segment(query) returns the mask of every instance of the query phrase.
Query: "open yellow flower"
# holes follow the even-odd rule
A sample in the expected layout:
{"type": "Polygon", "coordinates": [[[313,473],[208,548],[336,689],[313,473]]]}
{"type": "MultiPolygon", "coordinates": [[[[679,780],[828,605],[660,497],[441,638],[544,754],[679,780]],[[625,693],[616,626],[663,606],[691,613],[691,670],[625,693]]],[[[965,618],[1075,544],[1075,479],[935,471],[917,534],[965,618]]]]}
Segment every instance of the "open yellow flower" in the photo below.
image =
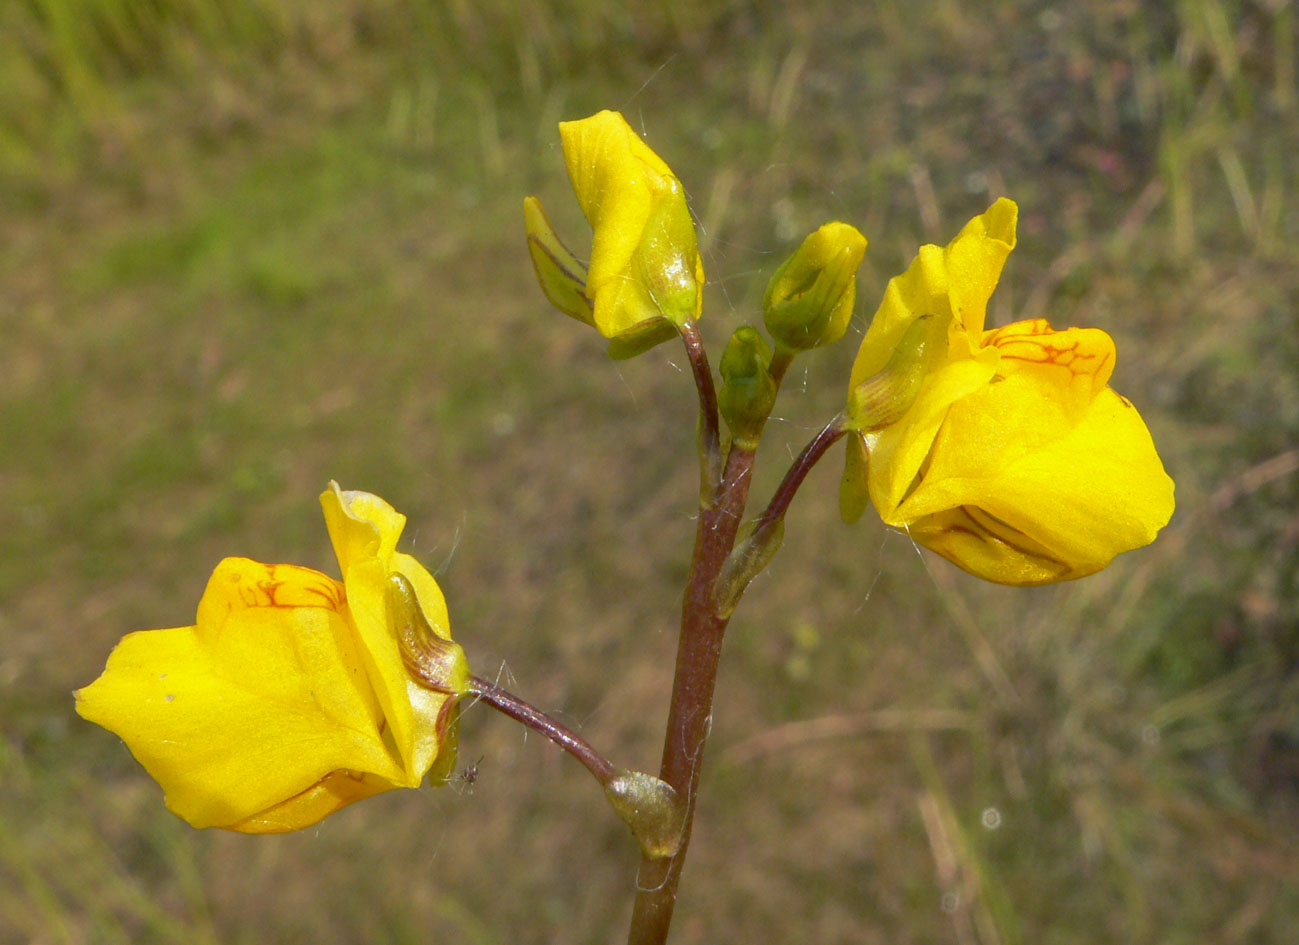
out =
{"type": "Polygon", "coordinates": [[[1016,238],[1017,207],[1003,198],[965,226],[946,248],[926,244],[906,272],[891,280],[853,366],[848,412],[859,433],[851,437],[842,497],[845,519],[859,516],[868,495],[885,523],[906,530],[914,539],[979,577],[1005,584],[1032,585],[1081,577],[1105,567],[1118,554],[1150,543],[1172,515],[1174,491],[1143,420],[1131,403],[1107,386],[1115,364],[1114,341],[1098,329],[1054,330],[1040,318],[985,332],[986,306],[1016,238]],[[923,372],[905,412],[878,425],[853,392],[866,390],[870,379],[909,355],[903,348],[932,324],[923,355],[923,372]]]}
{"type": "Polygon", "coordinates": [[[343,492],[333,482],[320,499],[344,581],[307,568],[228,557],[218,565],[199,604],[195,626],[131,633],[116,646],[101,677],[75,694],[80,715],[118,734],[164,790],[168,807],[195,827],[219,827],[249,833],[281,832],[304,828],[354,801],[396,787],[418,787],[431,768],[444,777],[454,764],[458,697],[466,691],[469,675],[460,646],[451,643],[445,601],[433,577],[413,558],[394,549],[407,519],[378,497],[362,492],[343,492]],[[412,635],[428,637],[442,657],[437,680],[421,684],[407,667],[402,641],[412,635]]]}
{"type": "Polygon", "coordinates": [[[676,335],[678,326],[700,317],[704,274],[695,231],[681,184],[666,163],[651,150],[619,113],[607,110],[585,119],[559,124],[566,163],[577,199],[594,232],[589,269],[563,245],[535,197],[525,199],[525,219],[530,251],[543,292],[563,312],[597,328],[610,341],[611,356],[628,358],[676,335]]]}

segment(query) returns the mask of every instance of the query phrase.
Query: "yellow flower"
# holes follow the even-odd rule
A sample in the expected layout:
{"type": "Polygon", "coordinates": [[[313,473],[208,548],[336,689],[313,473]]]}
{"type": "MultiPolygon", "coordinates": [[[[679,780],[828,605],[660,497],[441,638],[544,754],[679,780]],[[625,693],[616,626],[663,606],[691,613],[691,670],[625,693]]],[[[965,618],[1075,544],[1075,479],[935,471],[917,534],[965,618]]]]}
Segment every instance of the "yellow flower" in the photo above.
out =
{"type": "Polygon", "coordinates": [[[530,251],[543,290],[559,310],[595,327],[610,341],[611,356],[630,357],[676,335],[678,326],[700,317],[704,276],[694,228],[681,184],[666,164],[641,139],[618,112],[604,111],[588,118],[559,124],[566,164],[579,204],[594,232],[589,269],[581,265],[559,239],[536,198],[525,199],[525,219],[530,251]]]}
{"type": "Polygon", "coordinates": [[[333,482],[320,499],[344,581],[307,568],[228,557],[218,565],[199,604],[195,626],[131,633],[116,646],[101,677],[75,694],[80,715],[118,734],[164,790],[168,807],[195,827],[219,827],[249,833],[283,832],[305,827],[354,801],[396,787],[418,787],[434,764],[442,777],[454,764],[458,696],[465,692],[469,676],[460,647],[451,643],[445,601],[434,579],[415,559],[394,549],[407,519],[378,497],[362,492],[342,492],[333,482]],[[421,685],[408,670],[401,639],[422,634],[444,655],[438,679],[421,685]]]}
{"type": "Polygon", "coordinates": [[[1145,424],[1133,405],[1106,385],[1116,364],[1113,340],[1097,328],[1055,331],[1041,318],[984,331],[986,306],[1015,241],[1017,205],[1002,198],[964,227],[946,248],[926,244],[906,272],[891,280],[855,361],[850,384],[849,415],[859,432],[851,437],[841,505],[846,519],[860,514],[867,494],[885,523],[906,530],[913,538],[973,574],[1002,584],[1031,585],[1082,577],[1102,569],[1119,553],[1146,545],[1168,521],[1174,508],[1173,483],[1165,472],[1145,424]],[[918,337],[924,340],[922,380],[906,394],[912,400],[900,417],[881,409],[884,424],[872,423],[867,392],[872,378],[908,375],[896,367],[918,337]]]}

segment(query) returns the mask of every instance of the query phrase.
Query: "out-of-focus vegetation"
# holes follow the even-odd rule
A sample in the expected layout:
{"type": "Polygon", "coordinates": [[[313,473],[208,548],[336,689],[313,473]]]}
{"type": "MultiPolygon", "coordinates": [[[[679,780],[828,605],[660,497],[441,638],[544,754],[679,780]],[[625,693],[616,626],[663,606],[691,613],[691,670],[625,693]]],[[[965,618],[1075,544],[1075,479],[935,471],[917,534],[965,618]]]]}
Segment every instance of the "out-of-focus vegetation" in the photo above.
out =
{"type": "MultiPolygon", "coordinates": [[[[588,0],[417,4],[414,0],[15,0],[0,7],[0,941],[38,942],[609,942],[624,934],[636,853],[583,771],[503,720],[468,711],[461,749],[478,780],[360,803],[305,834],[265,839],[192,831],[173,818],[120,743],[74,717],[69,690],[92,679],[122,632],[189,622],[211,566],[227,553],[334,568],[314,497],[330,478],[382,494],[411,515],[406,547],[440,572],[459,637],[477,668],[576,723],[620,764],[656,765],[695,490],[693,391],[673,350],[613,365],[596,337],[549,309],[532,282],[521,235],[520,198],[539,192],[565,232],[579,232],[553,125],[604,107],[622,108],[689,187],[707,255],[706,335],[715,346],[756,311],[769,272],[812,227],[842,217],[870,236],[856,327],[923,239],[943,241],[998,194],[1020,201],[1021,239],[993,305],[995,322],[1038,315],[1108,329],[1120,343],[1115,386],[1139,405],[1178,484],[1179,512],[1158,542],[1082,583],[1030,591],[983,586],[876,525],[838,525],[832,461],[794,503],[783,554],[750,592],[732,627],[676,942],[1293,943],[1299,933],[1299,229],[1296,7],[1287,0],[961,4],[676,2],[636,13],[588,0]]],[[[854,337],[806,360],[763,447],[758,497],[842,398],[854,337]]]]}

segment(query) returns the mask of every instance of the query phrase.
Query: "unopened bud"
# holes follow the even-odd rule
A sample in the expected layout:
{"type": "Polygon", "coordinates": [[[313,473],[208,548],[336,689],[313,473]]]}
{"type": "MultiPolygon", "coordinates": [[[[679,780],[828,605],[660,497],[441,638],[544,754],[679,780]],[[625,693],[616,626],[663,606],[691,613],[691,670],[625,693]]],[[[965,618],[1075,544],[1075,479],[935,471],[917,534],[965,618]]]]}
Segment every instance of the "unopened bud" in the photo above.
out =
{"type": "Polygon", "coordinates": [[[414,587],[405,575],[395,572],[389,576],[386,586],[386,608],[390,629],[398,643],[404,664],[409,674],[424,688],[458,696],[467,690],[469,673],[464,653],[460,645],[439,635],[433,630],[423,612],[414,587]]]}
{"type": "Polygon", "coordinates": [[[830,222],[807,237],[801,246],[774,274],[764,295],[764,321],[777,344],[794,351],[802,351],[833,343],[844,335],[852,315],[855,298],[855,274],[861,263],[868,241],[856,228],[841,222],[830,222]]]}
{"type": "Polygon", "coordinates": [[[746,449],[756,449],[764,425],[774,404],[778,388],[769,371],[772,355],[770,346],[757,330],[750,326],[741,326],[733,335],[726,347],[719,366],[723,381],[718,398],[719,409],[731,431],[733,442],[746,449]]]}

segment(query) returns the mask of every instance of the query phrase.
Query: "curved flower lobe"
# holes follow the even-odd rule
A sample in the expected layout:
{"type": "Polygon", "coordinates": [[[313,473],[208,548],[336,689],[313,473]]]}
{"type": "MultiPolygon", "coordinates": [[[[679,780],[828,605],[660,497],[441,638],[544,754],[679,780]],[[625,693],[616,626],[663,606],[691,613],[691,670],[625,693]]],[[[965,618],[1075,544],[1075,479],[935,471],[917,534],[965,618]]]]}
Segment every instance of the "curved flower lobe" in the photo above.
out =
{"type": "Polygon", "coordinates": [[[168,807],[196,827],[217,826],[250,833],[299,829],[356,800],[394,787],[417,787],[436,760],[446,766],[454,754],[454,706],[468,676],[459,647],[454,647],[446,689],[434,693],[408,675],[385,608],[384,583],[390,572],[406,573],[431,632],[448,638],[445,605],[433,579],[415,560],[394,551],[405,519],[382,500],[365,493],[344,493],[334,485],[322,498],[344,578],[342,582],[308,568],[228,557],[218,565],[199,604],[195,626],[129,633],[114,650],[100,679],[76,693],[79,714],[118,733],[148,772],[164,787],[168,807]]]}
{"type": "Polygon", "coordinates": [[[975,575],[1006,584],[1038,584],[1084,576],[1105,567],[1117,554],[1150,543],[1173,511],[1173,483],[1165,472],[1144,422],[1129,402],[1107,387],[1116,363],[1114,342],[1103,330],[1082,328],[1054,330],[1045,319],[1030,319],[985,332],[982,327],[988,299],[1014,240],[1015,205],[1004,199],[967,225],[947,248],[925,247],[907,272],[892,281],[855,363],[848,411],[863,400],[851,393],[874,378],[889,356],[887,341],[928,313],[949,314],[945,356],[927,365],[915,399],[896,421],[873,432],[863,419],[861,445],[869,449],[869,464],[860,450],[850,457],[841,499],[846,518],[861,510],[867,491],[881,518],[975,575]]]}

